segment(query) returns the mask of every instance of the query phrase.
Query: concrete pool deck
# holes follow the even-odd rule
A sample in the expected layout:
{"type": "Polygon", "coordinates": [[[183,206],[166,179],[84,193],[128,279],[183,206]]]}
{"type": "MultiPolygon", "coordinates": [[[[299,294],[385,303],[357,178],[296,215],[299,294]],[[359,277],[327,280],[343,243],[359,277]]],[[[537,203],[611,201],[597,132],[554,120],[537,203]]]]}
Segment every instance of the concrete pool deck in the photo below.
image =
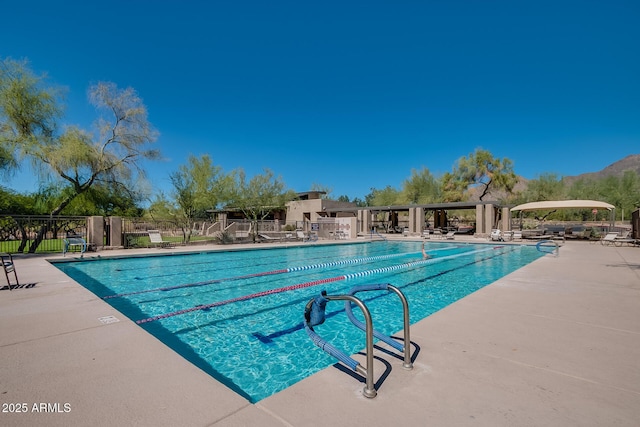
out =
{"type": "MultiPolygon", "coordinates": [[[[362,397],[363,384],[332,366],[254,405],[208,376],[46,261],[60,256],[17,256],[16,265],[21,283],[35,283],[34,287],[0,291],[0,426],[110,426],[114,425],[167,426],[309,426],[326,425],[543,426],[637,426],[640,419],[640,248],[607,246],[572,241],[564,243],[559,257],[545,256],[411,326],[411,340],[419,349],[412,371],[403,370],[400,361],[377,349],[374,371],[377,378],[390,369],[374,400],[362,397]]],[[[131,250],[98,252],[104,256],[148,252],[131,250]]],[[[211,250],[210,246],[188,250],[211,250]]]]}

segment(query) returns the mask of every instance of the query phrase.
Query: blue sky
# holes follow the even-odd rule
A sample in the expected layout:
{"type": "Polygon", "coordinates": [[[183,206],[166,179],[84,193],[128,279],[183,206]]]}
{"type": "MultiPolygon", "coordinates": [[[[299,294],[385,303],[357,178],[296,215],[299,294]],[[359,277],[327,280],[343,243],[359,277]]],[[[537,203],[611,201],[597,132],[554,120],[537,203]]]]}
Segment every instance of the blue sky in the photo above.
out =
{"type": "MultiPolygon", "coordinates": [[[[451,170],[456,160],[480,147],[513,161],[516,173],[531,179],[548,172],[563,176],[595,171],[640,150],[640,1],[324,1],[120,1],[39,1],[3,2],[0,32],[0,57],[27,58],[34,72],[46,72],[52,82],[68,87],[65,122],[88,128],[96,115],[85,99],[90,84],[103,80],[135,88],[149,109],[149,119],[161,134],[156,144],[166,159],[145,166],[156,190],[170,190],[168,178],[191,155],[209,154],[226,172],[242,167],[250,176],[270,167],[293,191],[306,191],[314,183],[333,188],[332,196],[364,197],[372,188],[399,187],[413,169],[428,168],[435,176],[451,170]]],[[[7,183],[14,189],[32,192],[37,184],[22,173],[7,183]]]]}

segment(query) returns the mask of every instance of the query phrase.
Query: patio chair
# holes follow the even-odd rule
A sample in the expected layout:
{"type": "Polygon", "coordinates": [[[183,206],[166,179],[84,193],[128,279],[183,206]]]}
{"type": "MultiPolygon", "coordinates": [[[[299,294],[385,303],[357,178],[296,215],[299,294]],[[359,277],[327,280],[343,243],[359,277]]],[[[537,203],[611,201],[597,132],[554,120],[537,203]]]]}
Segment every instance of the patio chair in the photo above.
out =
{"type": "Polygon", "coordinates": [[[273,237],[263,233],[262,233],[258,234],[258,235],[262,241],[282,241],[282,238],[278,237],[273,237]]]}
{"type": "Polygon", "coordinates": [[[428,229],[424,229],[422,233],[422,237],[425,239],[430,239],[430,230],[428,229]]]}
{"type": "Polygon", "coordinates": [[[615,232],[608,233],[601,239],[601,244],[606,245],[610,245],[621,246],[624,244],[633,245],[637,243],[636,239],[621,237],[615,232]]]}
{"type": "Polygon", "coordinates": [[[18,287],[20,286],[15,266],[13,259],[11,254],[7,253],[0,253],[0,259],[6,279],[8,288],[11,290],[13,286],[18,287]],[[15,285],[12,285],[10,280],[9,273],[13,273],[15,280],[15,285]]]}
{"type": "Polygon", "coordinates": [[[314,233],[309,232],[309,233],[305,235],[306,234],[302,231],[299,230],[295,233],[297,233],[297,238],[302,241],[305,242],[317,241],[318,239],[317,235],[314,233]]]}
{"type": "Polygon", "coordinates": [[[504,240],[502,234],[502,232],[498,229],[492,229],[491,233],[490,234],[490,240],[493,241],[502,241],[504,240]]]}
{"type": "Polygon", "coordinates": [[[607,233],[599,242],[603,245],[613,245],[618,237],[618,233],[616,232],[610,232],[612,233],[607,233]]]}
{"type": "Polygon", "coordinates": [[[80,251],[81,257],[83,257],[83,254],[88,250],[89,246],[85,239],[81,236],[68,236],[63,239],[63,256],[66,256],[66,253],[70,251],[73,247],[78,247],[80,251]]]}
{"type": "Polygon", "coordinates": [[[174,243],[172,242],[163,240],[159,230],[147,230],[150,240],[151,244],[158,247],[163,248],[173,247],[174,243]]]}
{"type": "Polygon", "coordinates": [[[296,233],[298,237],[298,239],[302,240],[304,242],[314,242],[318,241],[318,235],[310,232],[304,235],[304,231],[297,230],[296,233]]]}

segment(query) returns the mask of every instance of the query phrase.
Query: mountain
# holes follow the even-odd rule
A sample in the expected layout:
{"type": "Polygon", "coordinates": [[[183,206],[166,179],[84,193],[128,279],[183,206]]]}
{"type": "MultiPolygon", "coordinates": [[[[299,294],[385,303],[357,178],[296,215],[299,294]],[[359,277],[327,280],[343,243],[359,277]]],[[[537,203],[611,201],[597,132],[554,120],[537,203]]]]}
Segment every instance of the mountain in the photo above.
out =
{"type": "Polygon", "coordinates": [[[632,154],[610,165],[599,171],[587,173],[575,176],[567,176],[563,178],[567,184],[571,184],[580,179],[592,179],[596,180],[611,176],[616,176],[621,177],[627,169],[635,171],[640,175],[640,154],[632,154]]]}
{"type": "MultiPolygon", "coordinates": [[[[564,176],[563,179],[565,185],[569,186],[580,179],[598,180],[610,176],[614,176],[621,177],[625,171],[630,170],[636,171],[640,176],[640,154],[632,154],[610,165],[599,171],[586,173],[574,176],[564,176]]],[[[479,200],[482,190],[482,186],[476,186],[469,189],[466,194],[466,200],[471,201],[479,200]]],[[[494,191],[488,193],[483,200],[504,200],[508,195],[503,191],[494,191]]],[[[528,180],[522,176],[518,176],[516,184],[514,188],[514,193],[522,192],[527,188],[528,180]]]]}

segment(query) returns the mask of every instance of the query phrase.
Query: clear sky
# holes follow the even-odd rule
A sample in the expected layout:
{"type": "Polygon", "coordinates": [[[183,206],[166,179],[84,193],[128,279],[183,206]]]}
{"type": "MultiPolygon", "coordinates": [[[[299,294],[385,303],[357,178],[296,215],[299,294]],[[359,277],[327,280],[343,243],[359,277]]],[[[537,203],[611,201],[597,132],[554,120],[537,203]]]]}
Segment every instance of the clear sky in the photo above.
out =
{"type": "MultiPolygon", "coordinates": [[[[242,167],[250,177],[268,167],[295,191],[307,191],[314,182],[333,189],[332,196],[364,197],[372,188],[399,187],[413,169],[427,168],[436,176],[451,170],[457,159],[481,147],[513,161],[517,174],[533,179],[548,171],[563,176],[596,171],[630,154],[640,154],[640,1],[510,1],[241,1],[93,0],[84,2],[27,0],[1,2],[0,57],[27,58],[34,72],[47,72],[52,82],[68,87],[65,122],[88,128],[96,114],[86,101],[86,90],[92,82],[105,81],[135,88],[149,110],[149,119],[161,134],[156,144],[166,159],[146,166],[155,189],[170,190],[168,176],[192,155],[209,154],[226,172],[242,167]]],[[[21,174],[7,184],[15,189],[33,192],[35,183],[21,174]]]]}

